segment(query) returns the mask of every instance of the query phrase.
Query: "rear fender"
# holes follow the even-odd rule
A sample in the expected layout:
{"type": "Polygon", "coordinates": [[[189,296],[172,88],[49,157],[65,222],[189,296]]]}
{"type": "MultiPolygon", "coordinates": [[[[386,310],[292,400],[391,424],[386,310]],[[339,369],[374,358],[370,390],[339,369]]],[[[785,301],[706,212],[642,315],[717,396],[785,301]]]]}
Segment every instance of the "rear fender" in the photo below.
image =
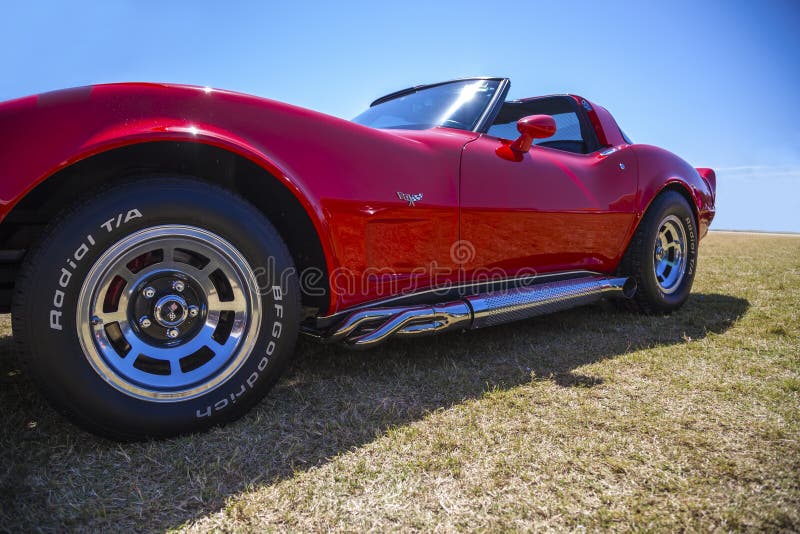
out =
{"type": "Polygon", "coordinates": [[[713,170],[707,168],[706,177],[702,176],[699,171],[680,158],[665,150],[650,145],[634,145],[633,148],[639,161],[640,178],[637,201],[639,221],[657,196],[665,190],[673,189],[683,194],[689,202],[696,218],[700,238],[705,236],[715,213],[715,182],[713,170]]]}

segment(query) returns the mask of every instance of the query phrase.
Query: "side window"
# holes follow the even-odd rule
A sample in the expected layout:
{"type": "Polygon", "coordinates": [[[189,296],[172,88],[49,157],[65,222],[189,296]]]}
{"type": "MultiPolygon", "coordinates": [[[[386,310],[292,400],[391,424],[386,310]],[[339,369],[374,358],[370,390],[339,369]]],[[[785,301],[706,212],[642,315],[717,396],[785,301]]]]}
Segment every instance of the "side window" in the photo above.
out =
{"type": "Polygon", "coordinates": [[[583,124],[573,104],[569,99],[561,97],[548,97],[521,102],[506,102],[492,125],[487,131],[488,135],[504,139],[513,140],[519,136],[516,126],[517,121],[522,117],[539,114],[549,115],[554,118],[557,128],[556,133],[551,138],[534,140],[534,144],[546,147],[576,153],[587,153],[591,151],[594,144],[587,133],[587,125],[583,124]]]}
{"type": "Polygon", "coordinates": [[[504,139],[513,140],[520,136],[517,127],[517,121],[525,115],[521,115],[514,120],[504,123],[495,123],[491,125],[487,132],[488,135],[504,139]]]}
{"type": "Polygon", "coordinates": [[[534,143],[537,144],[555,141],[574,141],[583,142],[582,138],[580,122],[576,113],[572,112],[551,115],[555,120],[557,128],[555,135],[547,139],[535,140],[534,143]]]}

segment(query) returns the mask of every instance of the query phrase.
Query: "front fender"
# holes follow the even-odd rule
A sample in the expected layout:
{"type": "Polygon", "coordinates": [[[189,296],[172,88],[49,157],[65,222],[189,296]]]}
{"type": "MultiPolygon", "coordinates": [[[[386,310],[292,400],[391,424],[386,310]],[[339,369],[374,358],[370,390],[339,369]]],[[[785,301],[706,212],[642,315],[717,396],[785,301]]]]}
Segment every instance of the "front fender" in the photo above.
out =
{"type": "MultiPolygon", "coordinates": [[[[0,221],[32,190],[49,178],[70,165],[110,150],[145,142],[178,141],[212,145],[249,159],[280,181],[299,201],[315,226],[330,270],[337,266],[328,225],[319,202],[287,162],[280,160],[263,147],[221,125],[209,122],[205,116],[218,114],[214,99],[205,99],[200,107],[195,100],[210,96],[208,90],[198,88],[161,86],[154,84],[126,84],[119,86],[101,86],[70,89],[16,100],[0,104],[0,138],[6,140],[0,147],[0,221]],[[166,92],[153,89],[169,88],[166,92]],[[125,94],[120,95],[121,86],[125,94]]],[[[227,98],[239,96],[234,93],[224,93],[227,98]]]]}

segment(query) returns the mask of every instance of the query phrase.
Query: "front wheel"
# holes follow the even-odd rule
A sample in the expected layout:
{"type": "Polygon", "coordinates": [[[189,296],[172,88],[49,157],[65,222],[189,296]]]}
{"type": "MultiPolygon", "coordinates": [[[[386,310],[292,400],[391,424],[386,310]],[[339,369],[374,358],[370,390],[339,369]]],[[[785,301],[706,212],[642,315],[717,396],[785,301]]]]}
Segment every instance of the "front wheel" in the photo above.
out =
{"type": "Polygon", "coordinates": [[[637,292],[632,300],[621,301],[621,305],[650,314],[668,313],[680,307],[689,296],[695,274],[698,249],[698,239],[694,214],[685,198],[675,191],[665,191],[653,201],[639,225],[620,264],[619,273],[634,278],[637,283],[637,292]]]}
{"type": "Polygon", "coordinates": [[[298,283],[289,252],[275,229],[257,210],[240,198],[219,187],[188,178],[146,178],[107,190],[59,217],[46,232],[41,244],[29,254],[16,287],[12,313],[15,338],[22,350],[23,365],[54,406],[80,426],[98,434],[120,439],[170,436],[199,430],[238,418],[267,392],[292,354],[298,331],[300,310],[298,283]]]}

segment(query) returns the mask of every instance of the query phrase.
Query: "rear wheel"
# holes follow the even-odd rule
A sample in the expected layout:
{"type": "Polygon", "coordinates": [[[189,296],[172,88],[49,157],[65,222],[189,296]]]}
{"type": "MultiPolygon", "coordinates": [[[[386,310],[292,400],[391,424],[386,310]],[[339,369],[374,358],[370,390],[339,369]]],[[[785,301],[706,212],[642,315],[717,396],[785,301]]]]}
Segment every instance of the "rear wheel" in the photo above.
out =
{"type": "Polygon", "coordinates": [[[74,422],[98,434],[121,439],[167,436],[199,430],[238,418],[267,392],[292,354],[298,330],[300,309],[299,289],[291,258],[280,236],[262,214],[240,198],[216,186],[185,178],[148,178],[115,187],[63,214],[45,233],[46,237],[28,256],[16,289],[12,313],[15,338],[21,348],[25,367],[48,399],[74,422]]]}
{"type": "Polygon", "coordinates": [[[621,306],[651,314],[668,313],[680,307],[686,300],[690,293],[696,269],[698,242],[694,215],[686,199],[676,191],[666,191],[657,197],[646,212],[635,233],[619,267],[619,273],[634,278],[637,283],[637,291],[633,299],[620,301],[621,306]]]}

